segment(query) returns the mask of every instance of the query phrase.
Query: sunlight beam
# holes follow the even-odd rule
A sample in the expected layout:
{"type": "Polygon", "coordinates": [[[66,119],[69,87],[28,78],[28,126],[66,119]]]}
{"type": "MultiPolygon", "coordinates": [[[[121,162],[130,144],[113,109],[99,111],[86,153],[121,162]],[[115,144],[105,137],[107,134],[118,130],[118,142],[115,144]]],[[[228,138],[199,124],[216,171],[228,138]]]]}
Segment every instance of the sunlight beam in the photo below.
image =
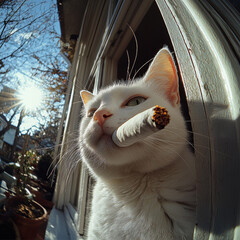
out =
{"type": "Polygon", "coordinates": [[[22,88],[19,92],[18,97],[20,101],[20,105],[21,103],[27,111],[36,111],[41,105],[43,101],[43,93],[41,89],[34,85],[31,85],[26,88],[22,88]]]}

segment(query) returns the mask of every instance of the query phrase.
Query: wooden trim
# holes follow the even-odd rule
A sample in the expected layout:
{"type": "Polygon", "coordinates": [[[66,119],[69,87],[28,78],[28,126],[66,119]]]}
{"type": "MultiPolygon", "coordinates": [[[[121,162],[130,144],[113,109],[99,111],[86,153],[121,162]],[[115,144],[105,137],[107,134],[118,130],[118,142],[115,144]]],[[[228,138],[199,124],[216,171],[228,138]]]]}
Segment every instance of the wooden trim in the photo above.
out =
{"type": "MultiPolygon", "coordinates": [[[[72,180],[70,188],[71,189],[70,192],[71,192],[70,195],[70,202],[76,209],[78,208],[78,204],[77,202],[80,186],[79,187],[80,183],[80,175],[79,173],[81,172],[81,168],[82,164],[80,163],[80,159],[79,162],[75,168],[72,175],[72,180]]],[[[77,155],[80,157],[79,155],[81,155],[78,153],[77,155]]]]}
{"type": "Polygon", "coordinates": [[[186,0],[177,2],[172,0],[156,0],[160,9],[172,40],[187,96],[189,111],[192,121],[192,126],[194,134],[195,153],[197,157],[196,167],[197,171],[197,225],[194,239],[218,239],[218,235],[225,239],[234,239],[234,229],[237,224],[236,213],[239,209],[239,192],[235,190],[239,188],[239,170],[240,148],[238,130],[240,126],[239,115],[240,90],[238,77],[240,73],[239,70],[238,56],[231,45],[236,34],[231,31],[231,26],[229,26],[228,31],[224,33],[224,18],[211,9],[212,7],[210,2],[205,0],[195,1],[186,0]],[[232,186],[236,186],[233,191],[232,186]]]}
{"type": "Polygon", "coordinates": [[[86,203],[88,187],[88,177],[89,179],[88,171],[85,165],[83,164],[82,163],[81,176],[80,174],[81,178],[80,183],[81,183],[80,187],[79,196],[78,203],[79,201],[78,210],[78,222],[77,220],[78,226],[77,230],[78,228],[79,233],[83,235],[84,234],[85,218],[87,203],[86,203]]]}
{"type": "MultiPolygon", "coordinates": [[[[192,20],[186,10],[182,3],[176,8],[173,4],[165,1],[157,1],[160,10],[169,33],[175,52],[177,61],[180,69],[180,73],[183,81],[189,110],[189,114],[192,120],[192,127],[194,134],[195,153],[198,160],[196,164],[197,174],[198,179],[197,184],[198,195],[197,212],[198,224],[204,225],[204,234],[207,240],[211,221],[211,158],[209,151],[210,147],[208,131],[208,122],[202,95],[199,84],[198,70],[194,64],[189,50],[191,46],[186,36],[187,32],[182,27],[180,20],[175,12],[181,9],[181,16],[191,22],[192,20]],[[201,119],[201,122],[196,120],[201,119]]],[[[196,26],[192,26],[192,28],[196,28],[196,26]]]]}

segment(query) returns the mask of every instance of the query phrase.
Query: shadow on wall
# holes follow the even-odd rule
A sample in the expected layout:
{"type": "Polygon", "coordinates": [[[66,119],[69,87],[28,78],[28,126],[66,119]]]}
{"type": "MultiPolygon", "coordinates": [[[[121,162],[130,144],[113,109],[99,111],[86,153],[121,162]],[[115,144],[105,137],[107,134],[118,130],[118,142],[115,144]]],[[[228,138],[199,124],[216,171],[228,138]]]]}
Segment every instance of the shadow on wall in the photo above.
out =
{"type": "MultiPolygon", "coordinates": [[[[234,231],[235,227],[240,225],[240,145],[239,136],[240,116],[234,120],[228,119],[231,117],[229,113],[230,109],[225,105],[220,105],[209,103],[205,104],[205,106],[208,118],[208,122],[197,120],[195,124],[204,124],[205,127],[208,126],[209,138],[205,136],[198,136],[204,138],[204,141],[209,141],[210,148],[205,150],[209,152],[211,160],[208,162],[207,158],[196,162],[197,178],[197,211],[198,219],[196,232],[198,236],[199,231],[205,233],[210,232],[214,237],[211,239],[234,239],[234,231]]],[[[199,103],[191,103],[191,109],[199,109],[200,105],[199,103]]],[[[193,118],[191,122],[195,122],[193,118]]]]}

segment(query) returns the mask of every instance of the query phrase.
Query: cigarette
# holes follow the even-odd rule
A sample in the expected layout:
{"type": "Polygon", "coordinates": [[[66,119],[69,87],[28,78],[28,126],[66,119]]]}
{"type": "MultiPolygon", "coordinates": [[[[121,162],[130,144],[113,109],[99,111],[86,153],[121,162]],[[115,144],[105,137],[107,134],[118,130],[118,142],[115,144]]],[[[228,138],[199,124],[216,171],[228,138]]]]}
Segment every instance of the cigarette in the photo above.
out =
{"type": "Polygon", "coordinates": [[[157,105],[155,106],[150,108],[136,115],[128,120],[124,123],[117,129],[116,129],[112,135],[112,139],[115,144],[119,147],[126,147],[130,146],[139,141],[144,139],[162,129],[169,123],[170,119],[170,117],[166,108],[157,105]]]}

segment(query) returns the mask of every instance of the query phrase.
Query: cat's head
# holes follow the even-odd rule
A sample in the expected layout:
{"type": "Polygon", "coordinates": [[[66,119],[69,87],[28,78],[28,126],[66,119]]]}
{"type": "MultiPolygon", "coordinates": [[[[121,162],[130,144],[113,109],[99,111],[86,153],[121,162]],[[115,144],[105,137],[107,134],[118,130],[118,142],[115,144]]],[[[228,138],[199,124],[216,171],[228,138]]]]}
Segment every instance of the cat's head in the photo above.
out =
{"type": "Polygon", "coordinates": [[[155,57],[144,77],[130,82],[119,83],[102,90],[95,96],[91,93],[87,91],[81,91],[81,95],[84,105],[83,117],[80,128],[80,139],[81,151],[83,158],[94,172],[98,174],[102,174],[101,169],[110,170],[118,168],[125,171],[133,171],[148,172],[167,165],[176,159],[182,152],[186,144],[187,133],[182,115],[180,109],[180,103],[178,85],[178,79],[175,65],[171,55],[167,48],[162,48],[155,57]],[[111,137],[113,132],[122,124],[129,119],[139,113],[156,105],[160,105],[168,110],[170,117],[170,122],[165,129],[161,130],[145,140],[124,148],[117,147],[113,142],[111,137]]]}

